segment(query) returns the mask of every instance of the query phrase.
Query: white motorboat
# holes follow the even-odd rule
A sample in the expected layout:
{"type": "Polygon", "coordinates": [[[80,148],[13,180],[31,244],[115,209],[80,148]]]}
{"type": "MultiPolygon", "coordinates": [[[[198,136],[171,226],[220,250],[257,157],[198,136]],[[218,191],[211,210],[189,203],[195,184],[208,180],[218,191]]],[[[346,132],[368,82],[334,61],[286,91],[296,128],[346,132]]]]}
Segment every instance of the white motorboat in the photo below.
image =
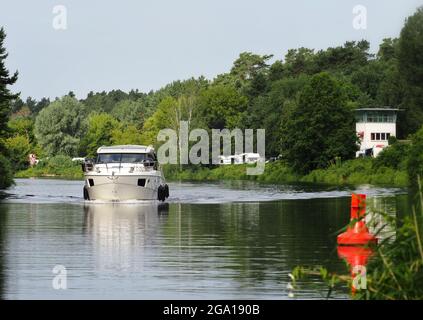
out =
{"type": "Polygon", "coordinates": [[[124,201],[129,200],[157,200],[164,201],[169,195],[169,189],[166,183],[155,153],[154,148],[150,146],[126,145],[101,147],[97,151],[97,158],[94,160],[85,160],[82,165],[85,178],[85,183],[83,191],[84,199],[89,200],[124,201]]]}

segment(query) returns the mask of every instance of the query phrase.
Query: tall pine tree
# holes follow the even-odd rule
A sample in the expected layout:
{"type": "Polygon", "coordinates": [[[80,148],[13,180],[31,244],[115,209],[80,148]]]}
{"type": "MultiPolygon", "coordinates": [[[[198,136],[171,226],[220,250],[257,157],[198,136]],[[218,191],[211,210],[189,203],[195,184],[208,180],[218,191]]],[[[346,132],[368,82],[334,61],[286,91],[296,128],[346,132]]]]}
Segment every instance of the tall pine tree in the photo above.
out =
{"type": "Polygon", "coordinates": [[[5,65],[5,60],[8,55],[4,46],[4,42],[6,35],[4,30],[2,27],[0,30],[0,189],[9,186],[12,181],[12,176],[10,168],[10,164],[5,156],[5,148],[2,142],[2,139],[7,132],[7,124],[12,100],[17,98],[18,94],[12,94],[8,88],[9,85],[13,85],[17,80],[18,74],[17,70],[11,77],[5,65]]]}

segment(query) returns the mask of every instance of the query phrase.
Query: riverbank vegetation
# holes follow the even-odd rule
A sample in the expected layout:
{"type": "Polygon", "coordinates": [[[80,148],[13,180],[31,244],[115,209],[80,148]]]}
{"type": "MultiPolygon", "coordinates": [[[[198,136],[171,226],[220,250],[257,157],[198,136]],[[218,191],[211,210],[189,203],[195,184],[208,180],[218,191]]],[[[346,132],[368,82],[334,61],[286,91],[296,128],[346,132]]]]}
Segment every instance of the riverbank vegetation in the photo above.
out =
{"type": "MultiPolygon", "coordinates": [[[[298,174],[290,167],[282,162],[267,163],[263,175],[246,175],[246,170],[249,165],[235,165],[219,166],[212,169],[199,166],[195,167],[191,166],[189,168],[181,170],[176,166],[163,166],[166,179],[171,181],[180,180],[203,181],[232,180],[246,180],[255,181],[263,183],[282,184],[287,183],[313,183],[337,185],[350,185],[363,184],[384,185],[402,187],[408,186],[408,179],[407,172],[387,167],[375,168],[375,162],[370,159],[360,159],[356,160],[350,160],[340,164],[334,164],[325,169],[316,169],[305,175],[298,174]]],[[[76,162],[71,161],[71,158],[64,156],[57,156],[50,159],[45,159],[36,166],[16,172],[15,177],[19,178],[42,177],[53,177],[69,179],[82,179],[83,175],[80,164],[76,162]]]]}
{"type": "Polygon", "coordinates": [[[2,120],[1,125],[2,170],[14,170],[16,176],[42,175],[77,176],[73,171],[77,166],[65,159],[76,157],[92,157],[100,145],[139,144],[159,146],[157,135],[161,129],[168,128],[178,131],[182,121],[188,121],[189,129],[202,128],[209,132],[213,129],[266,129],[266,157],[280,157],[280,161],[267,164],[265,174],[257,177],[243,175],[245,166],[214,167],[209,165],[191,165],[166,169],[170,179],[250,179],[274,183],[297,182],[317,182],[335,184],[369,183],[399,185],[407,185],[407,171],[408,152],[406,144],[391,145],[378,159],[354,159],[357,140],[354,125],[354,109],[360,107],[390,106],[402,109],[399,115],[397,139],[408,139],[423,125],[423,82],[421,49],[423,41],[419,30],[423,29],[423,10],[419,9],[407,21],[398,39],[383,39],[376,54],[370,52],[368,41],[350,41],[342,45],[321,50],[305,48],[290,49],[282,60],[270,55],[260,55],[248,52],[241,53],[229,71],[209,80],[203,77],[175,81],[158,90],[145,93],[135,90],[128,91],[91,92],[84,98],[78,99],[72,91],[57,99],[42,98],[38,101],[28,97],[25,101],[4,89],[16,80],[16,75],[9,77],[8,73],[2,74],[2,120]],[[50,159],[63,155],[62,172],[49,165],[50,159]],[[29,168],[28,153],[35,153],[41,161],[39,167],[29,168]]]}
{"type": "Polygon", "coordinates": [[[74,161],[69,157],[60,155],[49,158],[45,158],[40,161],[38,165],[16,172],[15,175],[16,178],[47,177],[59,178],[68,179],[83,179],[83,173],[81,169],[81,165],[79,161],[74,161]]]}
{"type": "Polygon", "coordinates": [[[385,185],[401,187],[408,187],[408,178],[406,170],[400,170],[390,167],[377,167],[377,162],[372,159],[363,159],[349,160],[342,163],[334,163],[325,169],[316,169],[304,175],[299,174],[284,162],[278,161],[266,164],[263,175],[246,175],[246,168],[250,165],[230,165],[220,166],[212,169],[201,167],[190,167],[189,169],[181,170],[176,167],[165,167],[165,175],[167,179],[174,180],[213,181],[214,180],[250,180],[259,182],[276,184],[287,183],[312,183],[338,185],[353,185],[362,184],[385,185]]]}

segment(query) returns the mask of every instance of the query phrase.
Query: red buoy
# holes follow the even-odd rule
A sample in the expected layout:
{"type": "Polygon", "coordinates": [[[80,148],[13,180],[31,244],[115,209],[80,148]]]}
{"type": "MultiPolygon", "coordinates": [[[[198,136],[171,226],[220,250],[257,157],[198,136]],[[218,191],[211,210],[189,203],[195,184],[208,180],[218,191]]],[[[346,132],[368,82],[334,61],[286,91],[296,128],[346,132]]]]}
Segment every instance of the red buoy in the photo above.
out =
{"type": "Polygon", "coordinates": [[[374,252],[371,248],[367,247],[351,246],[339,246],[337,249],[338,256],[343,259],[345,259],[350,266],[354,268],[354,267],[361,266],[366,266],[370,257],[374,254],[374,252]]]}
{"type": "Polygon", "coordinates": [[[366,204],[366,195],[364,194],[352,194],[351,197],[351,208],[364,208],[365,210],[366,204]]]}
{"type": "Polygon", "coordinates": [[[349,226],[346,231],[338,236],[337,239],[338,244],[343,245],[364,245],[370,243],[377,243],[377,238],[371,234],[369,232],[365,223],[365,216],[366,206],[365,202],[366,196],[365,194],[352,194],[351,203],[351,221],[356,220],[356,221],[353,227],[349,226]]]}

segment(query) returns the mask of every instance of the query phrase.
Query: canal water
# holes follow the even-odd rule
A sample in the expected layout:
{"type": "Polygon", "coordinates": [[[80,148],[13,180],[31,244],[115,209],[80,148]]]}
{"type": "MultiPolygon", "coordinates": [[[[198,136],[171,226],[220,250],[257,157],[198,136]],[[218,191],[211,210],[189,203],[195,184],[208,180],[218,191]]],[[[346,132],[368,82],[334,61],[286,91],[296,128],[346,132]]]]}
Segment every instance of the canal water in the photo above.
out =
{"type": "MultiPolygon", "coordinates": [[[[170,183],[170,197],[168,203],[160,206],[155,203],[130,202],[117,204],[84,202],[82,198],[82,182],[46,179],[17,179],[14,187],[1,194],[0,207],[0,298],[5,299],[225,299],[320,299],[325,297],[327,287],[317,276],[302,280],[295,291],[289,289],[290,280],[289,273],[297,266],[323,266],[340,274],[348,274],[346,263],[337,256],[336,233],[349,222],[351,192],[367,193],[369,206],[395,215],[404,214],[407,209],[407,197],[405,190],[367,186],[335,188],[306,185],[266,185],[248,182],[186,183],[170,183]]],[[[330,295],[335,299],[349,299],[348,288],[341,286],[330,295]]]]}

